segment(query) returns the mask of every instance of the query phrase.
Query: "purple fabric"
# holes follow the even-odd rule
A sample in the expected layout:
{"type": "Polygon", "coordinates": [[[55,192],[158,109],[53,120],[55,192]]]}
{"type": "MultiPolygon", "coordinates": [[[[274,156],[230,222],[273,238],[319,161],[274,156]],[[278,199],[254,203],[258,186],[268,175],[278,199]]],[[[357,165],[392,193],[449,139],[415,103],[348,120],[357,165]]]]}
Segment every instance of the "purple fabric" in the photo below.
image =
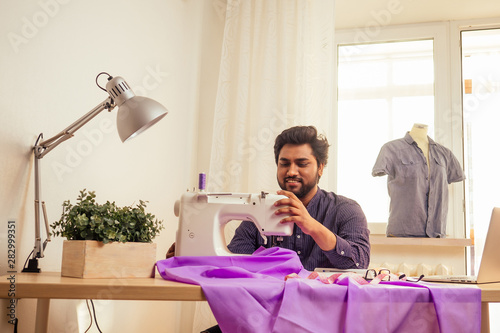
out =
{"type": "Polygon", "coordinates": [[[399,282],[385,282],[375,285],[360,285],[348,277],[333,284],[325,284],[317,280],[305,279],[311,273],[303,268],[295,252],[281,248],[260,249],[250,256],[210,257],[175,257],[157,262],[157,269],[164,279],[200,285],[222,331],[234,333],[243,332],[370,332],[480,332],[480,319],[481,297],[480,288],[440,284],[399,282]],[[284,279],[290,273],[296,273],[301,278],[284,279]]]}

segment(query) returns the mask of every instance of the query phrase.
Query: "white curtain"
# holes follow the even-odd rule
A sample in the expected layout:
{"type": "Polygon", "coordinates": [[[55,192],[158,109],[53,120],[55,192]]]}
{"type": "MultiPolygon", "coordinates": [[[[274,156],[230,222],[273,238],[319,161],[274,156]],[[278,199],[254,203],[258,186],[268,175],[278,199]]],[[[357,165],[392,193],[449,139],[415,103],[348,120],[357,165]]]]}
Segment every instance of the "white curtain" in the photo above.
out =
{"type": "MultiPolygon", "coordinates": [[[[263,190],[273,193],[278,189],[273,148],[275,137],[285,129],[295,125],[313,125],[323,134],[332,140],[334,62],[334,0],[228,0],[226,4],[225,26],[213,128],[213,140],[210,167],[207,181],[208,191],[213,192],[221,191],[247,193],[257,193],[263,190]]],[[[193,318],[191,331],[195,333],[217,324],[206,302],[185,302],[182,306],[183,315],[193,318]]],[[[327,184],[326,172],[321,181],[327,184]]]]}
{"type": "Polygon", "coordinates": [[[334,27],[334,0],[228,0],[226,12],[223,46],[213,127],[213,139],[210,168],[208,176],[208,191],[246,192],[275,191],[277,187],[273,147],[275,137],[283,130],[294,125],[315,125],[320,132],[331,138],[333,103],[332,99],[334,27]]]}

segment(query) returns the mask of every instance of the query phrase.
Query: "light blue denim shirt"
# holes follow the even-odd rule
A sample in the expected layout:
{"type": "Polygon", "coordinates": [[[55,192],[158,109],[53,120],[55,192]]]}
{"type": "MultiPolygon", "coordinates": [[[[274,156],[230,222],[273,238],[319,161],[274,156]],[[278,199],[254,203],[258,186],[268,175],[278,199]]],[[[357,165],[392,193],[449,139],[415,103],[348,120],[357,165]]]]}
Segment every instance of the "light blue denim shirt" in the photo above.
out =
{"type": "Polygon", "coordinates": [[[426,157],[408,132],[404,138],[391,141],[383,145],[372,171],[372,176],[381,176],[388,175],[387,183],[390,200],[390,211],[387,229],[387,236],[404,237],[446,237],[446,224],[448,208],[448,184],[464,180],[465,176],[458,160],[449,149],[437,143],[428,137],[429,143],[429,155],[430,173],[426,157]]]}

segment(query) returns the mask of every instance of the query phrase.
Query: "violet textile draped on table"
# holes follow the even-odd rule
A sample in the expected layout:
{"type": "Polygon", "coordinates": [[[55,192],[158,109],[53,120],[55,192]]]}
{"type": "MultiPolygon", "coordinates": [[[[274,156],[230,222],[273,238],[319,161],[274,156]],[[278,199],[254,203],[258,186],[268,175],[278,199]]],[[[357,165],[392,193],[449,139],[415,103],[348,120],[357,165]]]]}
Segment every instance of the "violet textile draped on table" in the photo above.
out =
{"type": "Polygon", "coordinates": [[[374,285],[360,285],[349,277],[332,284],[325,284],[318,280],[305,279],[311,273],[303,268],[295,252],[280,248],[261,249],[249,256],[189,257],[175,257],[157,262],[157,269],[164,279],[200,285],[223,332],[365,332],[373,330],[385,332],[480,332],[481,293],[478,288],[438,284],[415,283],[399,281],[382,283],[374,285]],[[285,279],[288,274],[296,273],[301,278],[285,279]]]}

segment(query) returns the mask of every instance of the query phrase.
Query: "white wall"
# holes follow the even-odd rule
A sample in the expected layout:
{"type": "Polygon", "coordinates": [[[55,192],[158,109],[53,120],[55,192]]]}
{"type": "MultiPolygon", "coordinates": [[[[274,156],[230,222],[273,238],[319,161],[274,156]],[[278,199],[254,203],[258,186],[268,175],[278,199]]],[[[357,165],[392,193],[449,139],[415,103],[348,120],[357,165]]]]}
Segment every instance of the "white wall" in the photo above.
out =
{"type": "MultiPolygon", "coordinates": [[[[120,1],[34,0],[24,1],[0,0],[0,125],[0,229],[1,244],[3,248],[8,218],[17,219],[16,245],[17,265],[19,271],[33,246],[34,236],[33,218],[33,165],[31,147],[40,131],[48,138],[60,131],[106,98],[106,94],[95,85],[95,77],[101,70],[124,77],[137,94],[147,95],[163,104],[170,112],[162,121],[130,142],[121,143],[114,127],[116,110],[100,115],[76,133],[75,137],[59,146],[42,160],[42,195],[47,204],[48,217],[51,223],[60,217],[62,201],[70,199],[73,203],[81,189],[95,190],[99,201],[113,200],[119,205],[130,205],[140,199],[149,201],[148,210],[164,221],[165,230],[154,240],[158,245],[157,257],[161,260],[174,239],[177,221],[173,213],[174,202],[194,179],[197,171],[196,162],[200,60],[203,54],[201,36],[204,6],[203,1],[169,0],[120,1]]],[[[175,318],[179,307],[177,302],[139,302],[97,301],[100,328],[107,332],[163,331],[175,332],[175,318]]],[[[86,320],[86,307],[79,301],[54,300],[51,305],[49,331],[54,332],[77,332],[76,310],[80,306],[86,320]]],[[[62,238],[55,238],[47,247],[45,257],[39,261],[43,271],[60,271],[62,238]]],[[[30,318],[35,306],[34,300],[23,300],[19,302],[20,332],[33,332],[34,322],[30,318]]],[[[7,303],[1,302],[0,332],[11,332],[13,327],[6,323],[5,308],[7,303]]],[[[0,273],[5,273],[6,254],[2,247],[0,261],[0,273]]],[[[81,332],[86,322],[80,322],[81,332]]]]}

